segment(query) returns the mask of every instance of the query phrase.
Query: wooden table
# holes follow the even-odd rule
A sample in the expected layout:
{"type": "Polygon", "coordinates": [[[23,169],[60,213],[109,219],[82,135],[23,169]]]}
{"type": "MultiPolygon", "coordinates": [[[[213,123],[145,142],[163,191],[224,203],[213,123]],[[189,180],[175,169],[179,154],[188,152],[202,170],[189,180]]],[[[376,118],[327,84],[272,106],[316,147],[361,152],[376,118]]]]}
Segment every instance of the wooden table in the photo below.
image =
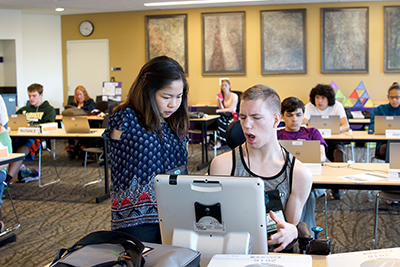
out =
{"type": "MultiPolygon", "coordinates": [[[[365,143],[374,142],[383,142],[387,141],[389,147],[390,142],[400,142],[400,137],[386,137],[386,135],[372,134],[368,134],[368,132],[366,131],[348,131],[350,132],[346,132],[338,134],[333,134],[329,137],[324,137],[325,140],[339,141],[356,142],[367,142],[365,143]]],[[[367,145],[367,158],[366,162],[369,162],[369,145],[367,145]]],[[[389,151],[387,148],[387,152],[386,156],[387,160],[389,158],[388,155],[389,151]]]]}
{"type": "MultiPolygon", "coordinates": [[[[86,116],[75,116],[78,117],[87,117],[89,121],[90,120],[102,120],[100,121],[104,120],[104,117],[93,115],[88,115],[86,116]]],[[[56,115],[56,116],[55,120],[58,121],[62,121],[63,115],[56,115]]]]}
{"type": "MultiPolygon", "coordinates": [[[[15,138],[36,138],[40,139],[45,138],[53,139],[76,138],[88,138],[101,139],[103,131],[106,129],[102,128],[93,128],[90,133],[66,133],[64,129],[58,129],[57,131],[46,133],[41,133],[36,135],[28,134],[24,133],[22,134],[17,131],[10,131],[9,133],[10,137],[15,138]]],[[[104,161],[105,175],[105,194],[101,196],[96,198],[96,203],[99,203],[110,197],[109,196],[109,188],[108,165],[108,161],[106,160],[104,161]]],[[[107,159],[108,155],[107,143],[104,139],[104,158],[107,159]]]]}
{"type": "Polygon", "coordinates": [[[365,125],[370,123],[370,119],[366,118],[360,119],[362,118],[357,119],[353,118],[352,119],[348,119],[349,124],[361,124],[365,125]]]}
{"type": "Polygon", "coordinates": [[[7,164],[17,161],[23,160],[25,158],[25,154],[23,153],[9,153],[9,157],[8,158],[4,158],[0,159],[0,165],[7,164]]]}
{"type": "Polygon", "coordinates": [[[364,173],[369,172],[386,175],[388,174],[389,167],[389,163],[354,163],[350,164],[346,163],[327,163],[322,167],[322,171],[321,175],[313,175],[313,188],[347,189],[364,190],[400,190],[400,180],[397,182],[385,180],[374,181],[362,183],[356,183],[352,181],[342,179],[337,177],[349,175],[361,174],[364,173]]]}
{"type": "Polygon", "coordinates": [[[198,170],[202,169],[207,166],[208,166],[209,163],[208,158],[208,151],[207,132],[207,123],[211,121],[216,120],[221,116],[219,115],[208,115],[208,116],[201,118],[190,118],[190,122],[192,122],[201,123],[202,147],[202,164],[198,166],[198,170]]]}

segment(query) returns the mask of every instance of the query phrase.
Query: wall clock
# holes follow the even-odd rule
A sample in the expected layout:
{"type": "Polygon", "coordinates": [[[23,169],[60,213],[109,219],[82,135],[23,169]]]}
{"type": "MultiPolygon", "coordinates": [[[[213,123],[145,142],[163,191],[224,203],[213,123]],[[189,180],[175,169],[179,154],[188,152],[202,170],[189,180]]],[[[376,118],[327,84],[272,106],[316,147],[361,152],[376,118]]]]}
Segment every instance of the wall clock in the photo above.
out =
{"type": "Polygon", "coordinates": [[[82,21],[79,26],[79,30],[82,35],[86,37],[90,36],[93,32],[94,31],[94,27],[93,23],[87,20],[83,21],[82,21]]]}

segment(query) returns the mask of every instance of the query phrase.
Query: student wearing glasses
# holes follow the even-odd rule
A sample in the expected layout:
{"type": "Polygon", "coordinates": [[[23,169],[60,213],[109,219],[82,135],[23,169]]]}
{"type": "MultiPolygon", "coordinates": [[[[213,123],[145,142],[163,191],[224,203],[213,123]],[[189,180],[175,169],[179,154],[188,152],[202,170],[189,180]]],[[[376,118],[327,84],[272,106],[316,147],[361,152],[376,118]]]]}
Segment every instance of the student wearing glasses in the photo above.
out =
{"type": "MultiPolygon", "coordinates": [[[[390,103],[386,104],[380,105],[375,109],[371,118],[369,127],[368,131],[369,135],[374,133],[375,116],[400,116],[400,86],[398,82],[394,82],[389,88],[387,97],[390,103]]],[[[385,160],[386,158],[387,142],[378,142],[376,148],[375,157],[379,159],[385,160]]]]}

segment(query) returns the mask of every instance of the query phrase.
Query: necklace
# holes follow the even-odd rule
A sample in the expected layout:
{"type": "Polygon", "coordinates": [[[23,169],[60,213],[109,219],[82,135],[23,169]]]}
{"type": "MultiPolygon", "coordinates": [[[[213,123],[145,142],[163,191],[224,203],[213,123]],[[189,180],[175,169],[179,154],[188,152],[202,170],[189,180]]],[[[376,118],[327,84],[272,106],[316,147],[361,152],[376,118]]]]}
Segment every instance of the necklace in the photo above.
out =
{"type": "MultiPolygon", "coordinates": [[[[251,171],[251,167],[249,154],[248,149],[247,143],[246,141],[245,145],[247,157],[248,165],[249,170],[251,171]]],[[[281,144],[280,146],[281,150],[282,157],[285,161],[285,153],[283,148],[281,144]]]]}

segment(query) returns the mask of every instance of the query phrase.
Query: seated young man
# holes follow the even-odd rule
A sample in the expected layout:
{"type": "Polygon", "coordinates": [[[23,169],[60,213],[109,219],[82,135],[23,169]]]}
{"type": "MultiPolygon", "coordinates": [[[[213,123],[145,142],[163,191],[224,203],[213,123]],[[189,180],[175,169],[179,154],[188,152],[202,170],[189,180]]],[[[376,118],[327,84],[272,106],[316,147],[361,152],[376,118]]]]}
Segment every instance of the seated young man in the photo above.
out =
{"type": "Polygon", "coordinates": [[[304,204],[309,195],[312,183],[312,174],[301,162],[295,160],[291,154],[281,147],[277,139],[277,128],[281,120],[280,107],[280,99],[275,90],[265,85],[255,85],[244,92],[240,108],[240,122],[247,141],[233,150],[216,157],[212,162],[210,168],[210,175],[225,175],[255,177],[263,179],[265,185],[266,197],[270,201],[266,201],[267,211],[272,209],[276,211],[268,214],[276,223],[277,232],[269,237],[268,245],[280,245],[273,250],[277,252],[283,250],[299,236],[296,226],[299,222],[304,204]],[[277,200],[278,205],[271,207],[273,200],[277,200]]]}
{"type": "MultiPolygon", "coordinates": [[[[310,98],[310,102],[305,105],[305,111],[304,115],[303,124],[307,124],[311,118],[312,115],[340,115],[340,132],[347,132],[350,128],[343,105],[335,99],[335,93],[333,89],[330,85],[319,84],[310,91],[309,100],[310,98]]],[[[332,162],[344,162],[344,143],[335,141],[328,141],[328,150],[326,154],[327,158],[332,162]]],[[[335,189],[331,189],[333,199],[341,199],[342,197],[339,190],[335,189]]]]}
{"type": "MultiPolygon", "coordinates": [[[[289,97],[281,102],[281,111],[282,117],[285,123],[285,128],[277,130],[277,136],[279,140],[316,140],[320,141],[320,152],[321,162],[326,162],[326,157],[325,152],[328,146],[319,131],[315,128],[310,127],[308,128],[301,126],[304,116],[305,107],[302,101],[295,97],[289,97]]],[[[313,189],[310,194],[303,209],[303,213],[300,221],[307,223],[310,229],[316,225],[314,213],[315,209],[315,203],[316,199],[323,195],[326,189],[313,189]]]]}
{"type": "MultiPolygon", "coordinates": [[[[33,84],[28,87],[28,92],[30,104],[26,106],[19,109],[16,113],[19,114],[25,114],[28,122],[31,125],[35,125],[43,123],[51,122],[55,122],[56,113],[54,107],[51,106],[48,101],[43,101],[43,86],[39,84],[33,84]]],[[[16,153],[23,153],[26,155],[25,160],[33,160],[35,156],[36,151],[40,148],[40,139],[35,139],[17,138],[19,139],[14,139],[12,143],[13,147],[13,151],[16,153]]],[[[24,161],[18,161],[10,164],[7,177],[8,184],[18,172],[24,161]]]]}

